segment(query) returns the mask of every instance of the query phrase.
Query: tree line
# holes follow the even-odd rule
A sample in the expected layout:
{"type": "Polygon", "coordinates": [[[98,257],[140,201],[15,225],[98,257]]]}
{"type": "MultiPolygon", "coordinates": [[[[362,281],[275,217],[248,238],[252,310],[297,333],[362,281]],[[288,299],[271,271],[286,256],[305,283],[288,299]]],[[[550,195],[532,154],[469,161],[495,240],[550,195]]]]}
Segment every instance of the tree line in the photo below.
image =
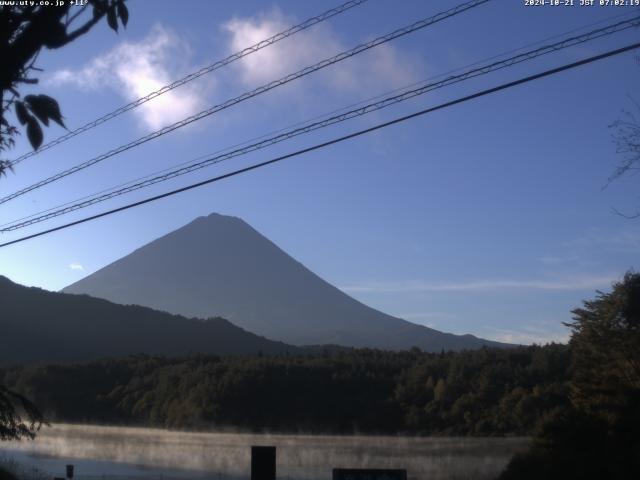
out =
{"type": "Polygon", "coordinates": [[[566,405],[569,363],[569,351],[566,345],[552,344],[510,349],[491,349],[435,354],[417,350],[394,352],[367,349],[327,351],[307,355],[229,356],[193,355],[181,358],[141,355],[76,364],[7,368],[0,370],[0,382],[36,403],[50,421],[121,424],[183,429],[239,429],[249,431],[336,433],[369,433],[433,435],[530,435],[542,419],[566,405]]]}

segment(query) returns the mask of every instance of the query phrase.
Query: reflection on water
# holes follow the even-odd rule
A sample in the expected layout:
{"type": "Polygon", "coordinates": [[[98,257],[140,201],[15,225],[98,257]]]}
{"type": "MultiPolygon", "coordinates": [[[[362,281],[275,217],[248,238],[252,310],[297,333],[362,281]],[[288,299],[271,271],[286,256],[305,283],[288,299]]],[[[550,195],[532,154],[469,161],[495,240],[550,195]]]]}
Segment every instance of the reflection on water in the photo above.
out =
{"type": "Polygon", "coordinates": [[[251,445],[277,445],[277,466],[279,479],[328,480],[334,467],[371,468],[407,468],[410,480],[493,479],[504,467],[513,454],[526,449],[529,440],[521,438],[432,438],[396,437],[244,434],[226,433],[191,433],[138,428],[102,427],[59,424],[43,430],[34,442],[9,442],[4,444],[0,459],[13,459],[29,470],[35,468],[44,473],[44,479],[63,475],[65,463],[76,464],[76,477],[80,479],[92,477],[117,478],[122,480],[126,478],[205,479],[249,479],[251,445]]]}

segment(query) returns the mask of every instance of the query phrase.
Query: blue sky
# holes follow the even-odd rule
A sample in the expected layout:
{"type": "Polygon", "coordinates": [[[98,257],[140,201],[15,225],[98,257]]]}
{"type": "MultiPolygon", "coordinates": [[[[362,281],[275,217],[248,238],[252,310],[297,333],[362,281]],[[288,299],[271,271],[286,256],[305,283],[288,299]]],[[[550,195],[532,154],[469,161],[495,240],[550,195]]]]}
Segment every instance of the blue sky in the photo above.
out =
{"type": "MultiPolygon", "coordinates": [[[[19,283],[57,290],[199,216],[215,212],[241,217],[307,267],[361,301],[386,312],[445,331],[525,343],[566,339],[570,310],[639,264],[640,220],[629,220],[613,213],[612,208],[632,212],[640,203],[637,177],[623,178],[603,188],[620,157],[616,156],[609,126],[639,95],[640,68],[633,54],[627,54],[428,115],[404,124],[175,197],[0,250],[0,273],[19,283]]],[[[634,11],[631,7],[526,7],[519,1],[495,1],[292,83],[0,206],[1,224],[98,191],[366,99],[589,24],[634,11]]],[[[42,52],[38,64],[44,71],[36,91],[57,97],[71,129],[143,94],[333,6],[338,1],[290,2],[137,1],[129,2],[130,26],[116,35],[103,24],[63,50],[42,52]]],[[[457,1],[373,1],[194,82],[98,128],[26,161],[0,182],[0,193],[9,193],[161,127],[369,39],[456,5],[457,1]]],[[[68,216],[68,221],[181,186],[534,72],[638,41],[638,28],[445,89],[441,89],[401,105],[194,173],[68,216]]],[[[2,242],[61,223],[60,219],[1,236],[2,242]]],[[[30,150],[21,139],[9,159],[30,150]]],[[[65,132],[55,125],[46,131],[47,140],[65,132]]]]}

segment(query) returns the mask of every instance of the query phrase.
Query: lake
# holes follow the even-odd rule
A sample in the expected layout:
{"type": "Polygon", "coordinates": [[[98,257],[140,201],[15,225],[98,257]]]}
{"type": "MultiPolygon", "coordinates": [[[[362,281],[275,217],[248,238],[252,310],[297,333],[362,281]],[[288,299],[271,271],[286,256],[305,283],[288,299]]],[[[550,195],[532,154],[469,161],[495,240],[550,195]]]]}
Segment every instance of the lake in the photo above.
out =
{"type": "Polygon", "coordinates": [[[4,442],[0,451],[0,463],[21,471],[26,478],[37,480],[64,476],[66,464],[75,464],[76,479],[113,480],[160,478],[167,480],[197,480],[201,479],[240,480],[250,477],[250,445],[273,445],[277,447],[277,474],[279,479],[330,480],[333,467],[354,468],[406,468],[411,480],[491,479],[501,472],[514,454],[527,448],[528,438],[395,437],[246,434],[230,433],[193,433],[153,429],[57,424],[43,430],[35,441],[4,442]]]}

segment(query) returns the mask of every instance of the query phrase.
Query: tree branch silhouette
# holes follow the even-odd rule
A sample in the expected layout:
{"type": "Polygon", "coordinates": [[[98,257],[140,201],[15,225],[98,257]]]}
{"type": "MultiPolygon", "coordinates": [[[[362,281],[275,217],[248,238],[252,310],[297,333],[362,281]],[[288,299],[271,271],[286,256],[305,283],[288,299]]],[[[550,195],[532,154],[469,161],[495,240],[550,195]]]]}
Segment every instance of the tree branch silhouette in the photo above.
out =
{"type": "MultiPolygon", "coordinates": [[[[123,26],[127,25],[129,14],[124,0],[89,0],[83,7],[75,7],[69,3],[58,6],[26,5],[0,6],[0,56],[3,60],[3,67],[0,73],[0,153],[12,148],[15,144],[15,138],[20,132],[19,127],[11,123],[7,117],[10,111],[14,111],[16,118],[26,133],[31,146],[36,150],[42,144],[44,137],[42,125],[48,126],[50,119],[64,127],[64,123],[60,108],[56,100],[46,95],[31,95],[21,98],[20,86],[38,84],[38,79],[32,76],[33,72],[42,71],[34,65],[38,55],[43,48],[56,49],[64,47],[87,33],[105,17],[111,29],[118,32],[118,19],[123,26]],[[91,17],[87,18],[89,5],[92,9],[91,17]],[[70,13],[76,8],[76,12],[70,13]]],[[[0,159],[0,177],[10,170],[10,162],[0,159]]]]}

